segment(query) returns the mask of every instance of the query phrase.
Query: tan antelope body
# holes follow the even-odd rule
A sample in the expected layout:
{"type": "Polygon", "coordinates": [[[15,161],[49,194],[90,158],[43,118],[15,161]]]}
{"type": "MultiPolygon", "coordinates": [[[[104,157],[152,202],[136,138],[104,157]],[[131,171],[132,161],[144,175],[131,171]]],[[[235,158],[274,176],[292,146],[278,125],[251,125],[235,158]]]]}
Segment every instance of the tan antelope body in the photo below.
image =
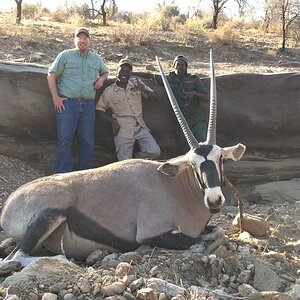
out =
{"type": "MultiPolygon", "coordinates": [[[[221,188],[223,176],[222,171],[222,159],[240,160],[245,150],[245,146],[241,144],[225,148],[215,145],[215,119],[216,111],[211,106],[208,136],[206,143],[198,143],[187,127],[182,126],[191,149],[187,154],[163,163],[149,160],[129,160],[115,163],[99,168],[49,176],[35,180],[22,186],[10,195],[2,212],[1,221],[2,228],[10,236],[20,242],[14,252],[5,259],[10,260],[18,260],[25,265],[33,250],[43,245],[54,253],[58,254],[64,252],[67,257],[82,259],[94,250],[100,248],[123,251],[133,250],[142,244],[147,244],[176,249],[185,249],[200,240],[212,213],[218,212],[223,205],[225,200],[221,188]]],[[[175,106],[174,110],[180,122],[185,122],[175,106]]],[[[216,104],[214,100],[215,92],[210,102],[216,104]]],[[[169,99],[174,97],[171,92],[169,99]]],[[[166,92],[170,93],[168,85],[166,92]]]]}

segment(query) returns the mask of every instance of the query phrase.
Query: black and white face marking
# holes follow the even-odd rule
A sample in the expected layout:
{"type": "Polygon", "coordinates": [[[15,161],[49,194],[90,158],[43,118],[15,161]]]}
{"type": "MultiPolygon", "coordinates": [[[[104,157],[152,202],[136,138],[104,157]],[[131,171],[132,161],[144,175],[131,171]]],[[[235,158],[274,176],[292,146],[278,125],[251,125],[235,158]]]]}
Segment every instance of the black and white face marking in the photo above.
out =
{"type": "Polygon", "coordinates": [[[215,145],[208,145],[204,144],[191,151],[190,150],[189,158],[194,168],[196,175],[198,181],[200,185],[204,192],[204,202],[207,207],[211,213],[216,213],[220,211],[224,204],[225,198],[221,190],[223,165],[222,162],[222,150],[219,146],[215,145]]]}

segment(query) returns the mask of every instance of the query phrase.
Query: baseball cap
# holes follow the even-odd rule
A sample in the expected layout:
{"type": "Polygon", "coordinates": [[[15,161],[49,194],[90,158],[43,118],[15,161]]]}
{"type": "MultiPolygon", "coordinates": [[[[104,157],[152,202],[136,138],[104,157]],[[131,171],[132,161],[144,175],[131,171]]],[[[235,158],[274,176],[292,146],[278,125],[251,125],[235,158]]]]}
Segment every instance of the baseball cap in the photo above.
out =
{"type": "Polygon", "coordinates": [[[118,64],[118,67],[123,66],[121,65],[128,64],[131,68],[132,69],[133,68],[133,64],[131,60],[127,58],[124,58],[120,60],[118,64]]]}
{"type": "Polygon", "coordinates": [[[79,36],[78,35],[78,34],[83,33],[87,35],[87,37],[90,37],[90,33],[89,33],[88,29],[87,29],[83,27],[79,28],[75,31],[75,37],[79,36]]]}
{"type": "Polygon", "coordinates": [[[179,55],[175,57],[173,61],[173,67],[174,67],[176,62],[179,60],[183,60],[185,63],[187,68],[188,64],[188,62],[186,58],[182,55],[179,55]]]}

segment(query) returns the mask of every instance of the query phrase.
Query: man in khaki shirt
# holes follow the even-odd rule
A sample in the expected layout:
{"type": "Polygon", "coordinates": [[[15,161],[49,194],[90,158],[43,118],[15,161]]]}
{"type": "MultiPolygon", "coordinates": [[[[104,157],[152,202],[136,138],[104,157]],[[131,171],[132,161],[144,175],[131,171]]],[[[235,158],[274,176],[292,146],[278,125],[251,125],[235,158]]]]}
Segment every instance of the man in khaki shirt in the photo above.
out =
{"type": "Polygon", "coordinates": [[[154,92],[141,81],[131,77],[133,65],[129,59],[123,59],[118,63],[117,74],[117,81],[105,89],[100,98],[96,106],[96,115],[101,117],[111,122],[113,129],[117,156],[119,161],[132,158],[143,158],[152,159],[158,157],[160,154],[160,148],[151,134],[143,119],[142,112],[142,92],[148,94],[154,92]],[[133,152],[135,141],[139,148],[139,152],[133,153],[133,152]],[[112,116],[106,113],[109,108],[112,112],[112,116]]]}

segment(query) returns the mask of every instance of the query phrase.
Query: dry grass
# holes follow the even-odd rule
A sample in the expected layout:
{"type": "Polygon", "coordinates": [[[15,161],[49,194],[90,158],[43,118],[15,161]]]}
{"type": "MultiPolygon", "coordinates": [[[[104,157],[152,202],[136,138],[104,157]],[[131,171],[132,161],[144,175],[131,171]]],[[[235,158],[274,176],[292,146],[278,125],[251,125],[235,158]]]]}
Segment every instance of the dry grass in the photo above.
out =
{"type": "Polygon", "coordinates": [[[214,43],[218,43],[229,44],[239,39],[238,31],[236,29],[236,25],[234,22],[230,21],[227,21],[223,26],[218,28],[215,30],[208,33],[208,38],[210,42],[214,43]]]}
{"type": "Polygon", "coordinates": [[[61,18],[67,21],[59,22],[53,19],[53,14],[41,15],[33,19],[23,19],[21,25],[16,25],[14,15],[3,12],[0,16],[0,33],[4,41],[0,47],[0,59],[30,62],[32,55],[36,52],[46,53],[42,64],[49,65],[60,51],[73,47],[73,33],[75,28],[85,26],[89,28],[93,37],[93,48],[102,54],[111,70],[113,71],[120,57],[129,55],[135,62],[135,70],[140,71],[146,71],[145,66],[151,64],[155,66],[155,55],[159,56],[166,71],[172,70],[170,63],[177,54],[184,54],[190,62],[189,67],[190,72],[198,73],[204,76],[209,75],[209,48],[213,46],[215,58],[217,75],[240,72],[255,72],[262,73],[299,71],[300,53],[293,40],[288,42],[286,53],[281,53],[277,50],[280,46],[280,36],[273,33],[265,33],[257,26],[250,28],[240,21],[226,22],[215,31],[206,28],[205,23],[200,20],[189,20],[185,24],[175,23],[173,30],[163,31],[156,17],[148,15],[137,15],[133,17],[130,24],[118,20],[114,21],[109,20],[109,26],[103,27],[100,20],[88,20],[77,14],[63,15],[56,14],[56,18],[61,18]]]}

